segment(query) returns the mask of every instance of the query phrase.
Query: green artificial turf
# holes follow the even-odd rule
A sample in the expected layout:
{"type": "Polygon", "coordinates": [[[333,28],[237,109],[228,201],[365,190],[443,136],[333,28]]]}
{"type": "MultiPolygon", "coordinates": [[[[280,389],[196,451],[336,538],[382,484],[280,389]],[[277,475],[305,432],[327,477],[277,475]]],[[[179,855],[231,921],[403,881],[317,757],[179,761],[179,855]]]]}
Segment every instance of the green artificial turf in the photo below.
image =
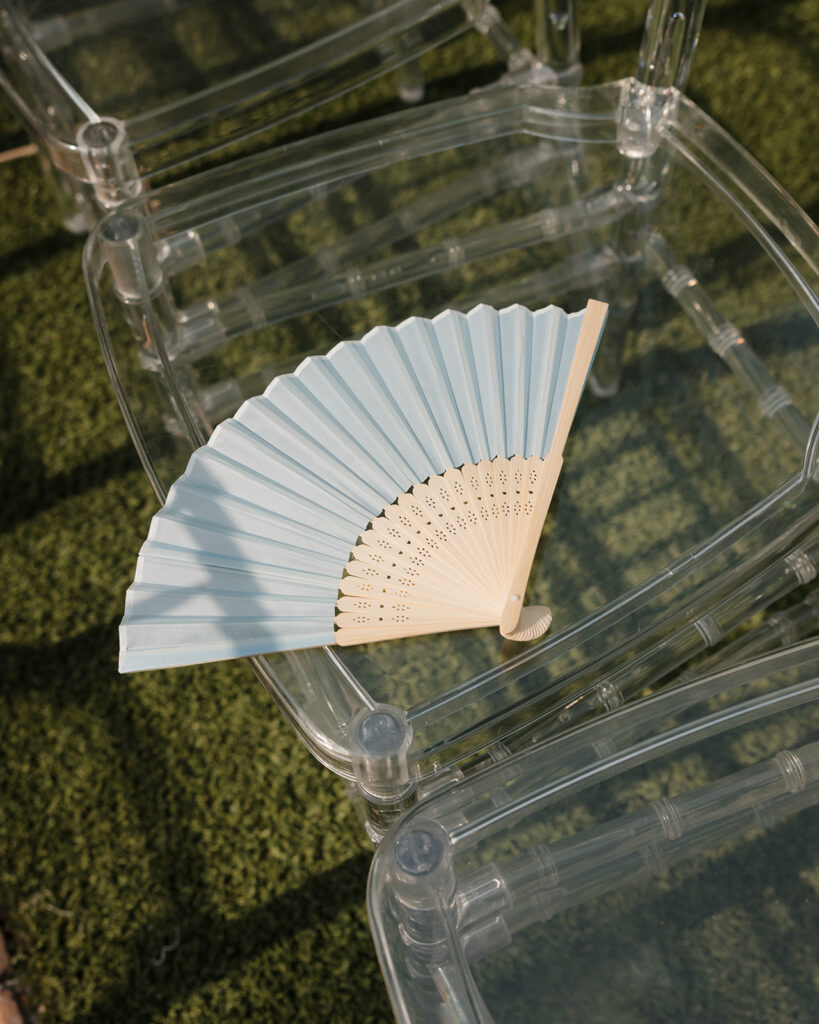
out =
{"type": "MultiPolygon", "coordinates": [[[[371,854],[341,782],[314,761],[242,663],[122,677],[116,673],[117,631],[125,591],[156,503],[121,420],[91,324],[81,272],[81,241],[63,230],[48,186],[33,159],[0,166],[0,368],[0,786],[0,925],[11,943],[15,971],[43,1022],[382,1021],[392,1018],[367,927],[363,893],[371,854]]],[[[815,218],[819,212],[815,160],[819,113],[816,79],[818,0],[716,0],[709,6],[688,92],[744,145],[815,218]]],[[[586,82],[601,82],[633,71],[645,6],[643,0],[587,0],[580,5],[586,82]]],[[[495,70],[484,46],[469,37],[428,61],[433,99],[489,81],[495,70]]],[[[371,110],[355,96],[300,121],[300,130],[350,121],[371,110]]],[[[533,41],[527,2],[500,4],[521,36],[533,41]]],[[[0,150],[26,141],[10,114],[2,111],[0,150]]],[[[396,106],[385,90],[380,110],[396,106]]]]}

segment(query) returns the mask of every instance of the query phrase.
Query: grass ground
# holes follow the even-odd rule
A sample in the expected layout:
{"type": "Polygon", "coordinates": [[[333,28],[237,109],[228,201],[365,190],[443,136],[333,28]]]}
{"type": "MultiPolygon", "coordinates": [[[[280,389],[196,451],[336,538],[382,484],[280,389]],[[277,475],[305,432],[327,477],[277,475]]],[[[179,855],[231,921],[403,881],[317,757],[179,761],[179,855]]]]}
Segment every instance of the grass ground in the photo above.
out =
{"type": "MultiPolygon", "coordinates": [[[[0,925],[9,939],[16,974],[44,1023],[259,1021],[386,1021],[392,1018],[367,928],[363,897],[370,855],[340,782],[314,762],[241,663],[122,678],[116,673],[117,626],[136,551],[156,505],[114,401],[89,316],[80,269],[81,241],[66,233],[35,160],[0,165],[0,482],[0,925]]],[[[688,93],[749,149],[815,218],[819,212],[815,165],[819,110],[815,75],[819,5],[815,0],[716,0],[709,7],[688,93]]],[[[644,9],[643,0],[581,2],[587,82],[603,81],[633,70],[644,9]]],[[[454,47],[432,92],[440,97],[486,79],[489,69],[480,65],[464,76],[468,49],[454,47]]],[[[25,141],[9,114],[0,114],[0,150],[25,141]]],[[[531,39],[525,2],[504,5],[522,34],[531,39]]],[[[337,122],[357,115],[349,101],[335,113],[337,122]]]]}

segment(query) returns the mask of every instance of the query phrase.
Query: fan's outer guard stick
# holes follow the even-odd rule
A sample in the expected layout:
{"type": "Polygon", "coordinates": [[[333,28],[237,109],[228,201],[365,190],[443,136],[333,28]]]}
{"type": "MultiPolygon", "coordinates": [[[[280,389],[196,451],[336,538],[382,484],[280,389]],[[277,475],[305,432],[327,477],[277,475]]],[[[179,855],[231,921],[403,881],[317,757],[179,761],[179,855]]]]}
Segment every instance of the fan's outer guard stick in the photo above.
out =
{"type": "Polygon", "coordinates": [[[594,355],[608,314],[608,304],[590,298],[587,304],[577,343],[576,354],[571,370],[561,410],[556,427],[552,446],[552,450],[561,456],[584,389],[594,355]]]}
{"type": "Polygon", "coordinates": [[[552,448],[546,459],[546,466],[539,480],[534,502],[534,509],[499,624],[500,633],[505,636],[515,631],[523,606],[523,599],[535,554],[563,462],[562,454],[598,341],[607,317],[608,305],[599,301],[589,299],[578,339],[575,356],[555,432],[552,448]]]}
{"type": "Polygon", "coordinates": [[[538,481],[535,497],[533,514],[529,522],[521,552],[499,623],[499,628],[502,635],[512,634],[517,627],[523,606],[523,598],[537,547],[563,462],[562,457],[553,452],[545,460],[546,464],[538,481]]]}

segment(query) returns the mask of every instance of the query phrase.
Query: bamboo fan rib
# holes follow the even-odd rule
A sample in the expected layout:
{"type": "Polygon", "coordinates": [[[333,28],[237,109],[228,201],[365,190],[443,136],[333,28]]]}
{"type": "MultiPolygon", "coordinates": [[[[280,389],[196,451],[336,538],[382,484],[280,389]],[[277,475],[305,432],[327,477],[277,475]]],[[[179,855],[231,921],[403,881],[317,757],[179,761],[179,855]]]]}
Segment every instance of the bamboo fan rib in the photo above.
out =
{"type": "Polygon", "coordinates": [[[334,643],[349,644],[456,629],[498,625],[505,635],[527,640],[543,634],[551,618],[547,608],[520,608],[537,543],[562,464],[563,447],[602,331],[607,307],[592,300],[585,311],[569,315],[552,306],[534,313],[517,305],[499,312],[484,304],[465,315],[448,310],[431,321],[414,317],[395,328],[377,327],[360,342],[341,342],[327,356],[307,358],[294,374],[277,377],[263,394],[246,402],[193,456],[153,523],[139,556],[120,631],[122,671],[174,666],[334,643]]]}

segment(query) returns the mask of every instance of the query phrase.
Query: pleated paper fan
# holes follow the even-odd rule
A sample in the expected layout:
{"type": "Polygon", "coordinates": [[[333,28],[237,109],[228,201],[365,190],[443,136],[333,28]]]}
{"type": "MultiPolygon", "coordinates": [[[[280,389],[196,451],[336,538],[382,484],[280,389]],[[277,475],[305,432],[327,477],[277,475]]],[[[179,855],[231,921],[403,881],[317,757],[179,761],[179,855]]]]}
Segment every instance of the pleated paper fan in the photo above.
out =
{"type": "Polygon", "coordinates": [[[430,320],[414,317],[395,328],[378,326],[359,341],[340,342],[327,356],[307,358],[293,374],[277,377],[263,394],[244,403],[193,456],[153,522],[139,556],[120,631],[122,671],[176,666],[336,643],[343,645],[494,625],[507,637],[531,640],[549,628],[548,608],[522,608],[523,594],[561,466],[564,446],[603,328],[608,307],[591,299],[585,311],[569,315],[554,306],[533,313],[518,305],[499,311],[482,304],[466,315],[449,310],[430,320]]]}

